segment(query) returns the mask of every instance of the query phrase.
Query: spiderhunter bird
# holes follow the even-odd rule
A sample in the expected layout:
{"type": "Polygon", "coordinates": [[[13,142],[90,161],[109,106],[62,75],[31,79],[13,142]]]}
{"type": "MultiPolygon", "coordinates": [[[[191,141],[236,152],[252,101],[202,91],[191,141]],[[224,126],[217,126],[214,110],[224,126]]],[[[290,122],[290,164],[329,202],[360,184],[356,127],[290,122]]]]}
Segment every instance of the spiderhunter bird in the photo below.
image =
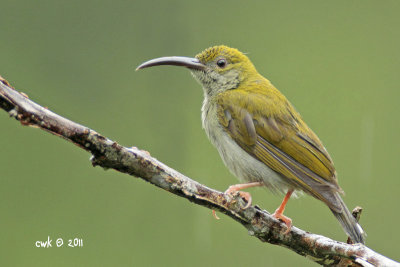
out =
{"type": "Polygon", "coordinates": [[[236,49],[221,45],[208,48],[194,58],[184,57],[164,57],[150,60],[140,65],[137,69],[141,69],[161,65],[169,65],[182,66],[188,68],[197,81],[202,85],[204,92],[204,100],[202,108],[202,124],[210,141],[217,149],[223,161],[228,168],[243,184],[234,185],[229,187],[226,193],[232,193],[237,191],[247,200],[247,208],[251,203],[251,194],[239,190],[251,187],[266,187],[275,192],[281,192],[286,194],[282,203],[272,216],[286,223],[288,233],[292,224],[291,219],[283,215],[285,206],[291,195],[300,192],[304,192],[323,202],[328,206],[340,223],[347,234],[354,242],[365,243],[365,233],[347,208],[340,195],[343,191],[338,184],[336,172],[331,157],[317,136],[306,124],[300,115],[282,93],[277,90],[269,80],[260,75],[248,57],[236,49]]]}

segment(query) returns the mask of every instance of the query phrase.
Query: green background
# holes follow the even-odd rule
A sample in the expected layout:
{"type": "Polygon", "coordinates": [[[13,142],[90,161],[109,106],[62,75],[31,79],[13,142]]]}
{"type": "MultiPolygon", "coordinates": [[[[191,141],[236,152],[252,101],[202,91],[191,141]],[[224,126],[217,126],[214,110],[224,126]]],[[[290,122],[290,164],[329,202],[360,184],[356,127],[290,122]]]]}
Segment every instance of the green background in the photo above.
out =
{"type": "MultiPolygon", "coordinates": [[[[207,186],[221,190],[238,181],[227,170],[201,128],[200,113],[202,90],[185,68],[161,67],[135,72],[135,67],[144,61],[155,57],[175,55],[192,56],[212,45],[225,44],[246,52],[259,71],[268,78],[285,94],[324,143],[336,163],[340,184],[347,194],[344,199],[350,209],[359,204],[365,209],[360,222],[368,234],[368,247],[399,261],[398,231],[399,209],[399,139],[400,1],[170,1],[24,1],[2,0],[0,19],[0,74],[35,101],[61,115],[92,128],[125,146],[133,146],[150,151],[154,157],[207,186]]],[[[313,266],[312,262],[284,248],[262,243],[249,235],[241,225],[221,214],[217,222],[208,209],[198,206],[135,178],[109,170],[91,167],[88,153],[61,139],[36,129],[21,126],[5,112],[0,112],[0,260],[7,266],[142,266],[158,265],[179,266],[267,266],[282,265],[313,266]],[[55,238],[78,238],[83,239],[83,248],[55,248],[55,238]],[[47,239],[48,235],[53,241],[53,248],[35,248],[35,241],[47,239]]],[[[322,203],[307,196],[289,202],[286,212],[297,227],[343,241],[345,236],[337,221],[322,203]]],[[[282,198],[262,189],[250,189],[255,203],[272,212],[279,204],[282,198]]]]}

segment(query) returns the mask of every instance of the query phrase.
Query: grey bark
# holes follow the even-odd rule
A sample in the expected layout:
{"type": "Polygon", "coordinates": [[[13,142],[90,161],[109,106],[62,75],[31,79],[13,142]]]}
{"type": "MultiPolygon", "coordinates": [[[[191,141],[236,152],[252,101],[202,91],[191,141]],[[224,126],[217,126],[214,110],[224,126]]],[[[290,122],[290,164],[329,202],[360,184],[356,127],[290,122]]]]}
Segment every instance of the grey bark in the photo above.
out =
{"type": "Polygon", "coordinates": [[[15,90],[0,75],[0,108],[6,111],[23,125],[36,127],[63,138],[73,143],[92,154],[91,161],[94,166],[100,166],[106,169],[113,169],[142,179],[167,191],[182,197],[196,204],[222,212],[244,226],[250,235],[256,237],[263,242],[281,246],[291,250],[319,264],[329,266],[400,266],[400,264],[380,254],[361,244],[349,244],[336,241],[320,235],[306,232],[293,226],[289,233],[285,234],[286,227],[267,212],[256,206],[251,206],[246,209],[242,208],[247,204],[237,195],[229,195],[207,187],[187,177],[152,157],[147,152],[134,148],[126,148],[89,128],[62,117],[28,99],[26,95],[15,90]]]}

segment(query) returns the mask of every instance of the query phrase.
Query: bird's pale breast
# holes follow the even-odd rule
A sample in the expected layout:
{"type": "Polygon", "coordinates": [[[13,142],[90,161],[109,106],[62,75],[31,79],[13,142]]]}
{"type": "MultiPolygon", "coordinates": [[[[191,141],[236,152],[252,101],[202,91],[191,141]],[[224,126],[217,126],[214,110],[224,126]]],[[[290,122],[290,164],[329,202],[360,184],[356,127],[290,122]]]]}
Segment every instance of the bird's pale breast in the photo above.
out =
{"type": "Polygon", "coordinates": [[[217,149],[224,163],[231,172],[243,182],[251,182],[262,181],[271,191],[276,192],[286,193],[290,186],[283,179],[280,174],[269,168],[268,166],[256,159],[241,148],[229,135],[219,123],[217,115],[217,109],[216,104],[205,99],[202,108],[202,124],[210,141],[217,149]]]}

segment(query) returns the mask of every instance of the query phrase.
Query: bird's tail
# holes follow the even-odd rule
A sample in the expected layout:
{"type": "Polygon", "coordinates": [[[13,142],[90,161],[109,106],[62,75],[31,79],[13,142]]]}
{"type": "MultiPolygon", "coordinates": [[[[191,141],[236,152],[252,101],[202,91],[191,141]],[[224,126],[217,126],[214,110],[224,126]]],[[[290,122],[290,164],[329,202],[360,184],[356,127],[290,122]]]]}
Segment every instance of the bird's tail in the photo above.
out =
{"type": "Polygon", "coordinates": [[[340,223],[344,230],[351,239],[356,243],[360,243],[364,244],[366,235],[362,228],[358,223],[346,206],[339,194],[340,193],[336,193],[336,196],[335,196],[340,204],[341,208],[341,212],[336,211],[332,208],[331,210],[340,223]]]}

